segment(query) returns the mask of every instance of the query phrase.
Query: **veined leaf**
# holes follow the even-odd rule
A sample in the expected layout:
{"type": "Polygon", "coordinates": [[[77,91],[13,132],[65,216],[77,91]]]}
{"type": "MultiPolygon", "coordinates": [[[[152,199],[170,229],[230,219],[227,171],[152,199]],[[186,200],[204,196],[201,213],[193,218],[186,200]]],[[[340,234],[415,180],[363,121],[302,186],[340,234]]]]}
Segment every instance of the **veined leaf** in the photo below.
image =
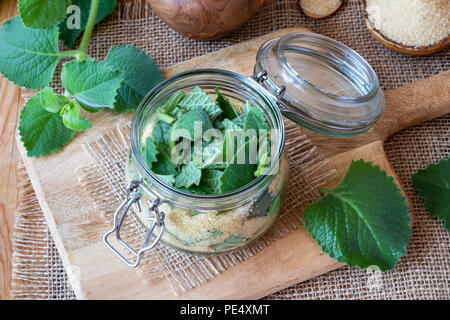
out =
{"type": "Polygon", "coordinates": [[[225,119],[227,119],[231,120],[238,116],[239,114],[234,107],[228,98],[224,97],[219,91],[218,88],[215,88],[217,95],[216,101],[219,106],[222,110],[223,112],[219,115],[218,119],[221,121],[225,119]]]}
{"type": "Polygon", "coordinates": [[[200,183],[202,172],[202,170],[197,168],[192,164],[190,163],[183,166],[181,172],[175,178],[175,186],[178,188],[183,188],[181,187],[189,188],[194,185],[198,186],[200,183]]]}
{"type": "Polygon", "coordinates": [[[155,61],[144,52],[131,45],[125,46],[112,46],[105,60],[105,61],[112,69],[124,72],[124,79],[118,91],[118,96],[114,106],[115,111],[123,112],[136,109],[136,108],[147,93],[156,85],[163,80],[161,72],[155,61]]]}
{"type": "Polygon", "coordinates": [[[424,200],[424,205],[431,217],[436,217],[444,222],[445,228],[450,232],[450,158],[442,159],[436,164],[429,164],[426,169],[421,169],[415,174],[413,176],[412,180],[414,188],[424,200]]]}
{"type": "Polygon", "coordinates": [[[23,22],[27,27],[38,28],[44,29],[56,24],[60,23],[66,16],[66,10],[71,1],[68,0],[18,0],[18,10],[23,22]]]}
{"type": "Polygon", "coordinates": [[[52,79],[57,64],[60,58],[58,47],[58,30],[55,25],[46,29],[37,29],[25,27],[19,16],[13,18],[2,23],[0,31],[0,72],[11,81],[18,85],[31,89],[39,89],[48,85],[52,79]]]}
{"type": "Polygon", "coordinates": [[[74,60],[64,64],[61,74],[61,79],[63,84],[69,93],[84,107],[93,109],[97,109],[105,107],[110,108],[114,108],[115,97],[123,79],[123,74],[118,71],[114,71],[103,62],[93,60],[81,61],[74,60]]]}
{"type": "Polygon", "coordinates": [[[405,252],[411,235],[409,210],[406,200],[392,178],[386,175],[386,173],[370,163],[360,160],[352,162],[345,176],[340,185],[333,189],[324,189],[320,191],[326,195],[319,200],[307,206],[304,217],[305,225],[314,240],[321,246],[323,251],[340,262],[345,262],[351,267],[367,268],[371,266],[377,266],[383,271],[393,268],[405,252]]]}
{"type": "Polygon", "coordinates": [[[52,113],[47,111],[42,107],[40,102],[41,100],[40,93],[39,93],[29,99],[22,110],[20,115],[19,132],[22,141],[27,151],[27,156],[39,156],[49,154],[65,146],[71,139],[75,131],[70,129],[65,126],[59,113],[52,113]]]}
{"type": "Polygon", "coordinates": [[[156,145],[152,136],[147,137],[147,138],[145,142],[144,153],[144,160],[146,163],[149,169],[151,169],[154,162],[157,162],[157,156],[159,152],[157,149],[156,145]]]}
{"type": "MultiPolygon", "coordinates": [[[[90,9],[91,5],[91,0],[72,0],[72,5],[77,6],[80,10],[80,24],[79,28],[75,25],[73,25],[76,20],[74,15],[78,12],[70,13],[67,15],[66,19],[59,24],[60,35],[59,36],[62,41],[70,48],[72,48],[75,42],[78,37],[86,27],[90,9]]],[[[95,24],[97,24],[107,16],[111,14],[114,10],[117,0],[100,0],[99,3],[95,20],[95,24]]]]}
{"type": "Polygon", "coordinates": [[[202,91],[201,87],[196,87],[186,95],[186,96],[179,104],[182,108],[188,111],[195,109],[200,108],[206,112],[212,121],[213,121],[222,113],[222,109],[213,101],[209,95],[202,91]]]}
{"type": "Polygon", "coordinates": [[[201,130],[199,139],[201,138],[205,131],[213,128],[211,121],[207,114],[204,110],[200,108],[196,108],[189,111],[183,114],[173,125],[171,131],[171,135],[170,140],[172,147],[179,138],[183,137],[188,139],[194,142],[195,136],[195,125],[197,124],[201,125],[201,130]]]}

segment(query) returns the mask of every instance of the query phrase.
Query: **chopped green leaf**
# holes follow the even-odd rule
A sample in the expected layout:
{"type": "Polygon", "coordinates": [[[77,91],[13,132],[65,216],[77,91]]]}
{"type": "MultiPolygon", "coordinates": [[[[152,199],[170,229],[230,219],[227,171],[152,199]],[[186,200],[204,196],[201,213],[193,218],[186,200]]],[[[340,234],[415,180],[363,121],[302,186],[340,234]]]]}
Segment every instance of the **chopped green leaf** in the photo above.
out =
{"type": "Polygon", "coordinates": [[[43,108],[49,112],[55,113],[60,111],[62,107],[70,102],[69,98],[65,96],[58,95],[54,94],[53,88],[49,87],[47,87],[42,90],[40,95],[41,101],[40,101],[43,108]]]}
{"type": "Polygon", "coordinates": [[[351,163],[347,173],[339,186],[333,189],[321,189],[325,196],[319,200],[307,206],[304,217],[305,225],[314,240],[321,246],[323,251],[340,262],[345,262],[351,267],[367,268],[371,266],[377,266],[383,271],[393,268],[405,252],[411,236],[409,209],[405,198],[391,176],[387,176],[385,172],[370,163],[359,160],[351,163]]]}
{"type": "Polygon", "coordinates": [[[216,250],[220,250],[230,248],[238,245],[247,240],[246,239],[244,236],[240,235],[235,235],[233,234],[226,240],[221,244],[217,245],[215,248],[216,250]]]}
{"type": "Polygon", "coordinates": [[[147,138],[145,142],[144,153],[144,160],[147,165],[149,169],[152,169],[152,163],[157,162],[157,156],[159,152],[157,149],[156,145],[152,136],[147,137],[147,138]]]}
{"type": "Polygon", "coordinates": [[[171,186],[173,186],[175,182],[175,176],[173,175],[162,175],[156,174],[157,177],[165,183],[171,186]]]}
{"type": "Polygon", "coordinates": [[[49,27],[62,21],[66,16],[66,10],[71,1],[68,0],[18,0],[18,10],[22,19],[23,23],[28,27],[44,29],[49,27]]]}
{"type": "Polygon", "coordinates": [[[226,98],[219,92],[218,88],[215,88],[217,95],[216,101],[219,106],[223,112],[219,115],[218,119],[221,121],[225,119],[227,119],[231,120],[238,116],[239,115],[238,113],[228,98],[226,98]]]}
{"type": "Polygon", "coordinates": [[[228,165],[220,178],[220,183],[219,188],[222,193],[228,192],[239,188],[251,182],[254,178],[254,174],[256,167],[254,159],[251,159],[252,157],[250,150],[250,146],[255,143],[256,139],[252,139],[240,147],[234,157],[232,163],[228,165]]]}
{"type": "Polygon", "coordinates": [[[176,171],[177,166],[172,160],[171,156],[170,155],[165,147],[161,145],[157,145],[158,150],[157,161],[152,164],[152,171],[157,174],[162,175],[173,175],[177,174],[177,169],[176,171]]]}
{"type": "Polygon", "coordinates": [[[65,146],[71,139],[75,131],[70,129],[65,126],[59,113],[52,113],[47,111],[42,107],[40,101],[41,101],[40,92],[29,99],[22,110],[20,115],[19,132],[22,141],[27,151],[27,156],[39,156],[49,154],[65,146]]]}
{"type": "Polygon", "coordinates": [[[158,111],[158,119],[165,122],[169,124],[173,124],[176,120],[176,119],[166,113],[162,112],[159,109],[158,111]]]}
{"type": "Polygon", "coordinates": [[[114,105],[114,110],[121,112],[135,109],[147,93],[156,85],[163,80],[161,72],[154,60],[143,51],[131,45],[124,45],[112,46],[104,61],[113,69],[124,72],[124,80],[119,88],[117,100],[114,105]]]}
{"type": "Polygon", "coordinates": [[[189,188],[194,185],[199,185],[201,180],[202,170],[201,170],[197,168],[192,164],[190,163],[183,166],[181,171],[179,175],[176,176],[175,181],[175,186],[178,188],[182,187],[189,188]]]}
{"type": "Polygon", "coordinates": [[[69,93],[79,102],[82,107],[97,109],[105,107],[110,108],[114,108],[115,97],[123,79],[123,74],[118,71],[114,71],[103,62],[93,60],[81,61],[74,60],[64,64],[61,74],[61,79],[63,84],[69,93]]]}
{"type": "Polygon", "coordinates": [[[194,142],[195,134],[195,125],[200,123],[201,127],[201,136],[206,130],[214,128],[209,118],[207,113],[203,109],[197,108],[189,111],[185,113],[174,123],[171,132],[170,141],[173,146],[178,139],[183,137],[188,139],[194,142]]]}
{"type": "Polygon", "coordinates": [[[79,117],[81,109],[79,105],[72,101],[64,106],[61,110],[61,114],[63,121],[64,125],[68,128],[74,130],[81,131],[89,129],[91,126],[88,120],[79,117]]]}
{"type": "Polygon", "coordinates": [[[208,115],[213,122],[222,112],[222,109],[213,101],[209,95],[202,91],[201,87],[196,87],[186,95],[186,96],[179,104],[180,107],[188,111],[199,108],[203,109],[208,115]]]}
{"type": "Polygon", "coordinates": [[[58,30],[55,25],[46,29],[36,29],[25,27],[22,22],[19,16],[13,18],[2,23],[0,31],[0,72],[11,81],[18,85],[31,89],[39,89],[48,85],[52,79],[56,67],[58,62],[61,57],[58,48],[58,30]]]}
{"type": "Polygon", "coordinates": [[[198,187],[194,187],[192,191],[197,192],[195,193],[210,194],[219,194],[220,192],[220,177],[222,176],[223,172],[219,170],[202,170],[201,173],[201,178],[200,183],[198,187]]]}
{"type": "Polygon", "coordinates": [[[436,217],[444,222],[445,228],[450,232],[450,158],[442,159],[436,164],[429,164],[426,169],[421,169],[415,174],[413,176],[412,180],[414,188],[424,200],[424,205],[431,217],[436,217]]]}
{"type": "MultiPolygon", "coordinates": [[[[81,33],[86,27],[91,5],[91,0],[71,0],[73,6],[77,6],[80,10],[80,26],[79,28],[73,25],[72,25],[75,21],[76,16],[74,15],[78,12],[71,12],[67,15],[66,19],[59,24],[60,33],[59,38],[65,43],[67,47],[72,48],[76,40],[81,33]]],[[[95,24],[97,24],[107,16],[111,14],[114,10],[116,4],[116,0],[100,0],[99,3],[95,20],[95,24]]]]}
{"type": "Polygon", "coordinates": [[[165,104],[164,107],[164,111],[169,114],[171,114],[173,110],[177,107],[183,99],[184,99],[185,95],[181,90],[179,90],[173,94],[165,104]]]}

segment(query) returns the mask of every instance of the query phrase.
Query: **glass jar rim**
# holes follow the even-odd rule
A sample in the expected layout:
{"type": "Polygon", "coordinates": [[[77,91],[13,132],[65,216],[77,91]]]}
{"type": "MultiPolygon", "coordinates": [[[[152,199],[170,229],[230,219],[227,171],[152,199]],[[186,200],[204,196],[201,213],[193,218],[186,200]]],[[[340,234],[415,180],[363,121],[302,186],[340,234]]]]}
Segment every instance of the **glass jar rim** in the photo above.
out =
{"type": "MultiPolygon", "coordinates": [[[[341,42],[326,36],[312,32],[291,32],[279,38],[276,44],[276,51],[281,60],[281,64],[294,78],[299,80],[309,87],[315,90],[320,94],[325,95],[330,98],[341,101],[354,102],[364,102],[374,98],[378,94],[379,88],[379,83],[378,78],[375,72],[368,62],[358,53],[354,50],[341,42]],[[290,46],[286,45],[293,39],[302,39],[309,38],[313,39],[314,44],[320,44],[328,46],[331,49],[351,53],[346,56],[356,61],[360,66],[364,68],[371,80],[370,83],[370,89],[366,94],[355,97],[338,95],[320,88],[309,82],[292,67],[285,55],[285,50],[290,46]]],[[[337,65],[343,64],[333,57],[328,57],[322,54],[318,51],[314,51],[314,55],[319,56],[326,60],[330,60],[337,65]]]]}
{"type": "MultiPolygon", "coordinates": [[[[195,200],[207,204],[207,206],[187,206],[182,202],[169,200],[177,205],[194,209],[205,210],[211,209],[210,205],[231,200],[239,195],[243,198],[237,202],[233,202],[233,206],[246,202],[250,198],[263,186],[267,185],[272,179],[274,175],[262,175],[256,178],[246,185],[240,188],[221,194],[207,195],[203,195],[187,192],[166,184],[153,173],[144,162],[139,145],[139,119],[146,113],[157,106],[155,105],[148,109],[149,103],[169,85],[179,81],[187,81],[190,77],[202,75],[219,76],[227,78],[231,80],[238,81],[243,85],[262,96],[274,115],[273,119],[277,124],[280,131],[279,139],[276,146],[275,161],[279,164],[284,150],[285,134],[284,122],[275,97],[266,89],[250,78],[231,71],[219,69],[194,69],[177,74],[163,81],[153,88],[144,98],[139,105],[132,119],[130,132],[131,136],[131,154],[143,181],[147,183],[146,178],[152,184],[156,185],[165,191],[173,194],[181,200],[195,200]]],[[[149,193],[159,198],[146,183],[142,183],[141,186],[145,192],[149,193]]],[[[225,209],[232,205],[227,205],[225,209]]],[[[220,209],[215,206],[214,209],[220,209]]]]}

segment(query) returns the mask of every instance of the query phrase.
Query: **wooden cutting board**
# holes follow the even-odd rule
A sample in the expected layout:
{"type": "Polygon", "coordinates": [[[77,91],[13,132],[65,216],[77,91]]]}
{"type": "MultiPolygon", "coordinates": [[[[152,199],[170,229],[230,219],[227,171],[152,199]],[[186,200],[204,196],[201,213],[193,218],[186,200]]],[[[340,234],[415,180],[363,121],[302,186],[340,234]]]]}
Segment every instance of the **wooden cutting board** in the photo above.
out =
{"type": "MultiPolygon", "coordinates": [[[[322,252],[303,227],[274,242],[249,259],[228,269],[208,282],[183,294],[175,296],[167,280],[145,281],[142,274],[125,266],[102,242],[102,235],[112,226],[112,221],[105,222],[100,213],[93,210],[80,187],[74,169],[90,162],[87,153],[82,150],[82,145],[118,125],[131,119],[131,115],[123,116],[104,111],[90,116],[93,129],[78,134],[66,148],[54,155],[40,158],[28,158],[19,138],[17,140],[27,169],[49,227],[77,297],[83,299],[256,299],[337,268],[341,265],[322,252]]],[[[303,129],[323,154],[330,160],[328,166],[338,171],[340,176],[326,186],[332,187],[339,183],[352,159],[364,159],[377,164],[400,184],[383,150],[383,142],[385,138],[402,129],[445,114],[450,112],[450,71],[415,83],[386,92],[387,107],[381,118],[370,131],[360,136],[351,138],[331,138],[303,129]]],[[[168,77],[185,70],[210,67],[227,69],[246,75],[252,75],[256,51],[265,40],[295,31],[306,31],[301,28],[292,28],[275,32],[163,70],[164,76],[168,77]]]]}

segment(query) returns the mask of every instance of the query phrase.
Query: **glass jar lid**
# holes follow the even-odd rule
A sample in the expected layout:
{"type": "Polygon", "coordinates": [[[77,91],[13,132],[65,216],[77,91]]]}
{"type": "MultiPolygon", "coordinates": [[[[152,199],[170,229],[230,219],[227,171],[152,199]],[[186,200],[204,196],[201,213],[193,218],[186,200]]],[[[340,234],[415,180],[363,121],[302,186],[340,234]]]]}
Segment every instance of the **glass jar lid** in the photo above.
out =
{"type": "Polygon", "coordinates": [[[314,131],[327,135],[344,137],[361,134],[369,129],[377,120],[385,107],[385,100],[383,92],[379,85],[377,76],[367,61],[356,52],[347,46],[331,38],[310,32],[294,32],[281,37],[269,40],[262,45],[257,53],[254,78],[264,86],[270,92],[277,97],[280,108],[284,115],[302,126],[314,131]]]}

